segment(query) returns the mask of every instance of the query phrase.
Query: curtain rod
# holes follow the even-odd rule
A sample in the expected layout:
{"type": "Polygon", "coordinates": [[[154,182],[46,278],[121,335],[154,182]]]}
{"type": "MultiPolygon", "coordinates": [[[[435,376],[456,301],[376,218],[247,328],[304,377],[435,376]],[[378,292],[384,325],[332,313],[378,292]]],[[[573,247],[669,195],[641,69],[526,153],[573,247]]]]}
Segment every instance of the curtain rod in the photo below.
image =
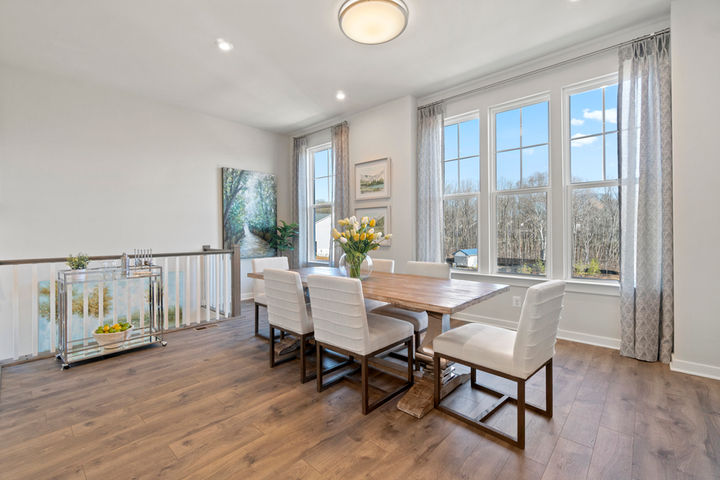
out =
{"type": "Polygon", "coordinates": [[[490,89],[553,69],[600,54],[629,45],[635,42],[659,36],[670,32],[670,28],[666,28],[656,32],[635,38],[631,40],[623,42],[590,52],[524,73],[520,74],[466,91],[449,96],[417,107],[419,109],[428,107],[436,104],[443,103],[490,89]]]}
{"type": "Polygon", "coordinates": [[[296,139],[309,136],[335,127],[347,124],[347,121],[343,121],[336,124],[326,127],[295,137],[292,139],[296,139]]]}

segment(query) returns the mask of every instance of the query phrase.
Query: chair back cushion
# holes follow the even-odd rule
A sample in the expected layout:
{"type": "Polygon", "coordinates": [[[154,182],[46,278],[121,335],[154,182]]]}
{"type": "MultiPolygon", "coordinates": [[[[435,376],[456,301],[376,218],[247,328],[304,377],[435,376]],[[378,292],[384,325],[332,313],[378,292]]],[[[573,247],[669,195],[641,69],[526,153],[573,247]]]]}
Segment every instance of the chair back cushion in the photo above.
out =
{"type": "Polygon", "coordinates": [[[373,259],[373,270],[378,272],[389,273],[394,273],[394,266],[395,262],[391,259],[373,259]]]}
{"type": "Polygon", "coordinates": [[[439,262],[408,261],[406,265],[406,273],[410,275],[422,276],[439,278],[450,279],[450,267],[447,263],[439,262]]]}
{"type": "Polygon", "coordinates": [[[516,369],[528,375],[554,356],[559,321],[564,299],[565,281],[556,280],[542,283],[531,287],[527,290],[520,317],[513,354],[516,369]]]}
{"type": "Polygon", "coordinates": [[[268,320],[271,325],[285,328],[296,333],[305,334],[313,331],[312,319],[308,316],[300,275],[293,271],[268,268],[264,270],[266,299],[268,312],[268,320]]]}
{"type": "Polygon", "coordinates": [[[324,275],[308,275],[308,284],[310,295],[315,338],[319,341],[352,351],[359,352],[365,351],[369,343],[369,331],[361,282],[357,279],[324,275]]]}
{"type": "MultiPolygon", "coordinates": [[[[252,273],[262,273],[265,269],[269,268],[285,270],[289,269],[288,257],[267,257],[263,258],[258,258],[252,259],[252,273]]],[[[253,293],[255,298],[262,297],[265,293],[265,286],[263,280],[253,279],[253,293]]]]}

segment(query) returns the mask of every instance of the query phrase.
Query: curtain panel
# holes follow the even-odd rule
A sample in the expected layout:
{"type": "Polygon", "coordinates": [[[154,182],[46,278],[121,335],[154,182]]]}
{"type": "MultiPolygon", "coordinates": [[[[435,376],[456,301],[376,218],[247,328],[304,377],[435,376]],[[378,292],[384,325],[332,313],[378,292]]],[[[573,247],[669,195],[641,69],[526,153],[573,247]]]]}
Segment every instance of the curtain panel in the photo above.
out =
{"type": "Polygon", "coordinates": [[[304,266],[307,262],[307,216],[306,214],[308,205],[307,200],[307,161],[306,157],[307,151],[307,137],[294,138],[292,165],[291,198],[291,222],[297,223],[299,227],[299,234],[295,242],[295,249],[289,253],[290,268],[298,268],[304,266]]]}
{"type": "Polygon", "coordinates": [[[426,261],[439,262],[444,261],[443,254],[444,225],[443,218],[443,175],[442,171],[443,149],[444,104],[434,104],[418,109],[417,120],[417,218],[417,251],[416,256],[419,261],[426,261]]]}
{"type": "Polygon", "coordinates": [[[621,206],[621,354],[646,361],[670,362],[673,345],[673,255],[671,93],[670,34],[665,33],[624,46],[619,51],[618,120],[620,139],[618,143],[621,178],[620,202],[621,206]]]}
{"type": "MultiPolygon", "coordinates": [[[[331,128],[332,148],[332,158],[334,170],[333,191],[333,214],[332,218],[333,224],[337,224],[337,220],[350,216],[350,204],[349,181],[350,176],[349,165],[349,128],[348,123],[344,122],[331,128]]],[[[336,247],[335,242],[330,239],[331,251],[329,260],[332,267],[337,266],[342,253],[342,249],[336,247]]]]}

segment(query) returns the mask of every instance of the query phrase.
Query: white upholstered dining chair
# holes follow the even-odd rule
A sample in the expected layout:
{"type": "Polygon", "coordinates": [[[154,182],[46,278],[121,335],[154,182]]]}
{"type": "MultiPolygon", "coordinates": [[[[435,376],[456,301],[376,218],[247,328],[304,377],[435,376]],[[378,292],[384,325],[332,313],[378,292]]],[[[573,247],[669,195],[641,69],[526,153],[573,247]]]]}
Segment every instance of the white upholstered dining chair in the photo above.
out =
{"type": "Polygon", "coordinates": [[[339,381],[342,377],[323,385],[323,376],[331,370],[324,370],[323,361],[323,351],[327,349],[349,357],[349,361],[359,358],[361,370],[362,412],[366,414],[412,386],[414,378],[412,361],[413,335],[412,326],[407,322],[371,313],[366,313],[361,283],[358,279],[320,275],[308,275],[308,282],[312,309],[317,357],[317,388],[318,392],[339,381]],[[407,382],[400,387],[372,403],[369,399],[369,372],[368,359],[403,344],[408,348],[408,359],[407,382]]]}
{"type": "MultiPolygon", "coordinates": [[[[388,304],[374,308],[371,312],[378,314],[395,318],[412,323],[414,331],[416,348],[421,345],[422,335],[428,328],[428,314],[424,311],[414,311],[392,305],[388,304]]],[[[450,278],[450,266],[446,263],[410,261],[406,265],[406,274],[420,276],[448,279],[450,278]]]]}
{"type": "MultiPolygon", "coordinates": [[[[254,332],[255,336],[263,338],[269,338],[259,333],[259,306],[267,307],[267,301],[265,287],[265,283],[263,280],[253,279],[253,286],[254,308],[255,317],[254,332]]],[[[289,268],[288,257],[266,257],[252,259],[252,273],[263,273],[265,269],[271,268],[275,269],[288,270],[289,268]]]]}
{"type": "MultiPolygon", "coordinates": [[[[373,259],[373,272],[390,273],[394,273],[394,267],[395,261],[391,259],[373,259]]],[[[388,303],[376,300],[369,299],[365,299],[366,311],[370,311],[376,308],[388,305],[388,303]]]]}
{"type": "Polygon", "coordinates": [[[275,362],[275,329],[291,335],[299,341],[300,370],[301,384],[315,378],[314,374],[306,375],[306,348],[308,341],[313,336],[313,325],[311,313],[306,303],[300,275],[296,272],[285,270],[266,268],[264,272],[265,287],[268,315],[270,347],[269,351],[271,369],[281,362],[275,362]]]}
{"type": "Polygon", "coordinates": [[[435,373],[439,371],[441,358],[469,366],[471,370],[471,387],[498,397],[498,401],[486,410],[477,418],[471,418],[442,404],[439,374],[435,376],[434,402],[435,407],[481,430],[504,440],[522,449],[525,445],[525,408],[549,417],[553,416],[553,396],[552,365],[559,322],[563,305],[565,282],[557,280],[545,282],[531,287],[527,290],[521,313],[517,331],[476,323],[472,323],[447,331],[433,340],[435,373]],[[507,402],[515,403],[517,407],[517,433],[515,437],[487,424],[487,420],[507,402]],[[544,410],[525,401],[525,382],[544,367],[546,374],[546,402],[544,410]],[[477,369],[517,382],[517,396],[496,391],[477,383],[477,369]]]}

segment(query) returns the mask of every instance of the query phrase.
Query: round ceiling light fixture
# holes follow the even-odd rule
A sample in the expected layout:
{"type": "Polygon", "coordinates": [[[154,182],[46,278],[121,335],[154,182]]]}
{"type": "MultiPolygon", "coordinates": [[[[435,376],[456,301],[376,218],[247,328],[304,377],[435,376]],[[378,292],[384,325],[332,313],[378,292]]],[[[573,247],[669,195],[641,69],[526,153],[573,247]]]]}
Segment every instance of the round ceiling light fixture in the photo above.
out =
{"type": "Polygon", "coordinates": [[[408,20],[408,9],[403,0],[346,0],[340,8],[338,18],[341,30],[350,39],[359,43],[368,44],[380,44],[392,40],[398,36],[405,30],[408,20]]]}

